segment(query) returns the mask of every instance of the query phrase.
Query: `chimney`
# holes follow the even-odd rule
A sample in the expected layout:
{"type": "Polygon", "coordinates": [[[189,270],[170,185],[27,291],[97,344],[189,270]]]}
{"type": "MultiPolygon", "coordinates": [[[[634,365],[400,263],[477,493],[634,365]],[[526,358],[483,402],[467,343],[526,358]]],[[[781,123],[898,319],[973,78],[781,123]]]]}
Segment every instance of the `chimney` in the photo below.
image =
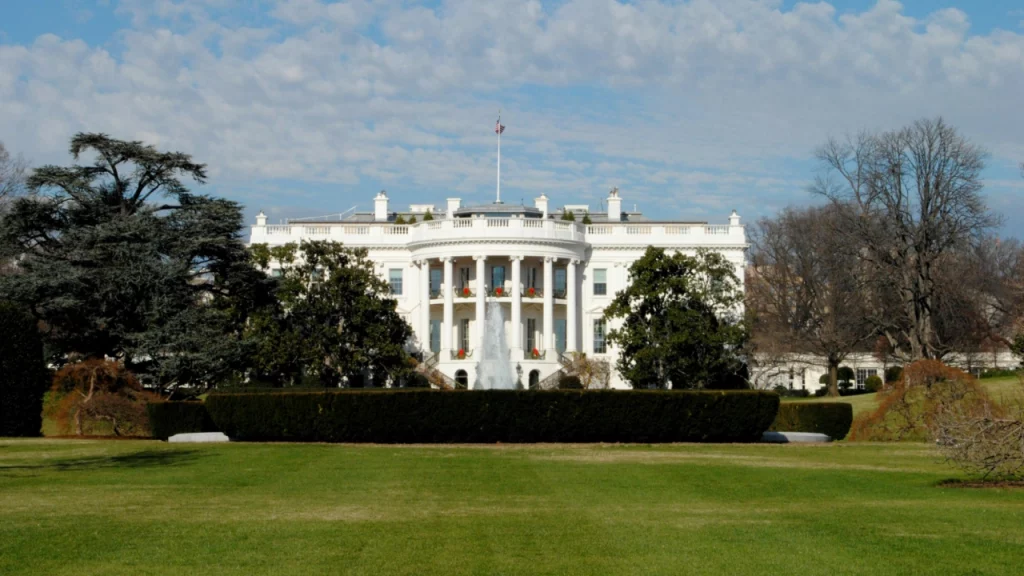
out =
{"type": "Polygon", "coordinates": [[[448,198],[447,203],[446,218],[451,219],[454,217],[454,212],[460,208],[461,204],[461,199],[457,198],[448,198]]]}
{"type": "Polygon", "coordinates": [[[256,226],[266,226],[267,222],[267,217],[263,211],[261,210],[259,214],[256,217],[256,226]]]}
{"type": "Polygon", "coordinates": [[[542,193],[541,196],[535,199],[535,207],[542,211],[544,219],[548,218],[548,199],[546,195],[542,193]]]}
{"type": "Polygon", "coordinates": [[[621,203],[622,201],[619,195],[618,187],[611,189],[607,202],[608,221],[617,222],[621,221],[621,203]]]}
{"type": "Polygon", "coordinates": [[[388,221],[388,198],[385,190],[381,190],[374,199],[374,207],[375,205],[374,213],[376,221],[388,221]]]}
{"type": "Polygon", "coordinates": [[[735,226],[740,226],[740,217],[734,209],[729,218],[729,222],[730,226],[737,227],[735,226]]]}

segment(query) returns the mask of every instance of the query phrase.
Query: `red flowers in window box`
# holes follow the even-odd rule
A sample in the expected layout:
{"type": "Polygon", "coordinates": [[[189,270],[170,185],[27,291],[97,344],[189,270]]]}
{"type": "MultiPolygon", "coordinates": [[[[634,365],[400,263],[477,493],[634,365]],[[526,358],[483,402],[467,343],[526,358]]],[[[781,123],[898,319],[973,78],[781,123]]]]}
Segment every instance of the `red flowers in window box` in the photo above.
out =
{"type": "Polygon", "coordinates": [[[536,359],[540,357],[540,353],[537,348],[534,348],[531,352],[531,354],[532,358],[536,359]]]}
{"type": "Polygon", "coordinates": [[[535,296],[536,292],[535,288],[534,287],[530,287],[528,290],[528,293],[530,297],[535,296]]]}
{"type": "Polygon", "coordinates": [[[470,296],[471,292],[469,287],[464,287],[462,291],[463,295],[467,297],[470,296]]]}
{"type": "Polygon", "coordinates": [[[503,288],[499,287],[495,289],[495,294],[500,297],[503,293],[503,288]]]}
{"type": "Polygon", "coordinates": [[[458,358],[460,359],[464,359],[466,355],[465,350],[460,348],[457,353],[458,358]]]}

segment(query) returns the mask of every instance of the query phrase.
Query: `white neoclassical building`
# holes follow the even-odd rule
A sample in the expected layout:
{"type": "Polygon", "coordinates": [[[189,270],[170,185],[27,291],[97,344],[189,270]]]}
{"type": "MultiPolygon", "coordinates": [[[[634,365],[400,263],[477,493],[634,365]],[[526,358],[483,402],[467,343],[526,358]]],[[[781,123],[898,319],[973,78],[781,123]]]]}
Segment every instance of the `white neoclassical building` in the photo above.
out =
{"type": "MultiPolygon", "coordinates": [[[[391,284],[400,312],[414,328],[416,340],[412,344],[430,364],[457,383],[474,387],[486,302],[494,300],[502,306],[511,360],[524,385],[535,384],[559,371],[561,355],[577,350],[615,365],[616,350],[605,341],[608,327],[601,316],[616,292],[626,286],[628,267],[651,246],[692,253],[701,247],[721,252],[735,265],[737,276],[742,280],[747,243],[740,217],[733,211],[726,224],[668,220],[622,209],[622,197],[613,189],[603,211],[590,211],[586,205],[570,205],[551,211],[548,198],[542,194],[532,206],[497,203],[463,207],[459,199],[450,198],[442,209],[427,204],[410,206],[408,211],[394,212],[384,191],[376,196],[374,212],[295,220],[282,225],[269,225],[261,212],[251,231],[251,243],[277,245],[308,240],[329,240],[367,249],[380,274],[391,284]],[[575,214],[576,222],[561,219],[566,210],[575,214]],[[581,223],[586,214],[592,222],[581,223]]],[[[618,388],[627,386],[613,369],[610,385],[618,388]]]]}

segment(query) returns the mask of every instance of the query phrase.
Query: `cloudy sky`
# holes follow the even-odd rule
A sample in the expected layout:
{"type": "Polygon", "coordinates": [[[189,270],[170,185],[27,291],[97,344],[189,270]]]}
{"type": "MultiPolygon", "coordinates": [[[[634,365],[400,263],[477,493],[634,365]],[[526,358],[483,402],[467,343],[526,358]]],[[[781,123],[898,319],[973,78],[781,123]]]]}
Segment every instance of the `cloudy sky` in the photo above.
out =
{"type": "Polygon", "coordinates": [[[68,162],[67,141],[76,131],[100,131],[190,153],[210,166],[210,182],[203,190],[242,201],[250,218],[261,208],[276,219],[371,208],[373,194],[385,188],[397,206],[461,197],[465,203],[492,200],[495,180],[495,116],[500,107],[504,124],[502,188],[506,201],[528,203],[545,191],[554,205],[588,203],[597,208],[611,186],[620,187],[625,204],[659,216],[724,222],[733,207],[748,219],[816,200],[805,190],[818,167],[812,153],[829,135],[899,127],[920,117],[941,115],[990,152],[986,191],[991,207],[1007,216],[1003,233],[1024,238],[1024,48],[1024,5],[1017,0],[945,1],[838,0],[816,3],[769,0],[620,1],[612,0],[517,1],[445,0],[439,2],[286,0],[0,0],[0,140],[35,164],[68,162]]]}

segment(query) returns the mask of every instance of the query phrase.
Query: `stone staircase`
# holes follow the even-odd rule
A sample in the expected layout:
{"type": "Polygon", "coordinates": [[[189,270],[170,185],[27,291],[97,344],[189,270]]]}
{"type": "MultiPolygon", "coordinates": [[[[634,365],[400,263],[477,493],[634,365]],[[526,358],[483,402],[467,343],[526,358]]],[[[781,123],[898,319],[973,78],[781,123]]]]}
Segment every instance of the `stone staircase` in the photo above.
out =
{"type": "Polygon", "coordinates": [[[436,352],[421,362],[416,366],[415,371],[423,375],[432,386],[444,390],[452,390],[456,388],[456,382],[436,368],[438,361],[438,356],[436,352]]]}

